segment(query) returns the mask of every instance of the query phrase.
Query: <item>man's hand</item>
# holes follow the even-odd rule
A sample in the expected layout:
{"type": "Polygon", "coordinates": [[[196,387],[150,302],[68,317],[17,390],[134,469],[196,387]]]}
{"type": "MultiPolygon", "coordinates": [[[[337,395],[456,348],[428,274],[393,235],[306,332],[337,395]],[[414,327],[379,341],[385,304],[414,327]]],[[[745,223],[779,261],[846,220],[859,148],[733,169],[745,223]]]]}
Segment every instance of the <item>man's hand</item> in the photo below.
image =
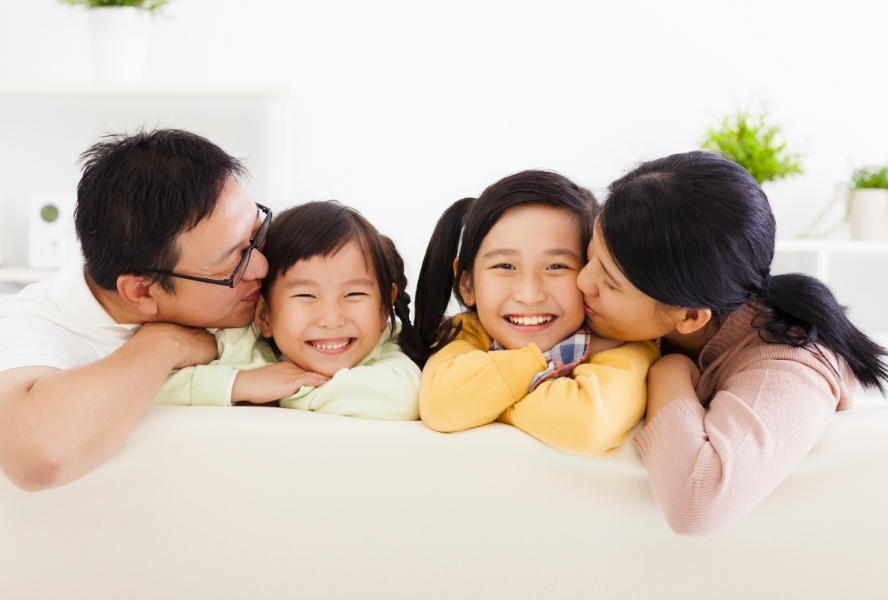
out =
{"type": "Polygon", "coordinates": [[[190,366],[202,364],[207,364],[218,357],[218,351],[215,336],[202,328],[194,328],[168,323],[157,323],[145,323],[133,337],[142,336],[138,339],[154,340],[172,342],[176,351],[174,356],[176,360],[174,369],[179,369],[190,366]]]}
{"type": "Polygon", "coordinates": [[[291,362],[281,362],[264,368],[247,371],[239,371],[236,376],[232,392],[232,403],[239,401],[246,401],[257,404],[272,402],[293,395],[303,386],[321,386],[330,378],[313,372],[308,372],[291,362]]]}
{"type": "Polygon", "coordinates": [[[685,355],[676,353],[663,356],[651,367],[648,373],[648,396],[647,421],[649,422],[660,409],[671,401],[683,398],[698,400],[695,389],[700,377],[700,372],[694,362],[685,355]]]}

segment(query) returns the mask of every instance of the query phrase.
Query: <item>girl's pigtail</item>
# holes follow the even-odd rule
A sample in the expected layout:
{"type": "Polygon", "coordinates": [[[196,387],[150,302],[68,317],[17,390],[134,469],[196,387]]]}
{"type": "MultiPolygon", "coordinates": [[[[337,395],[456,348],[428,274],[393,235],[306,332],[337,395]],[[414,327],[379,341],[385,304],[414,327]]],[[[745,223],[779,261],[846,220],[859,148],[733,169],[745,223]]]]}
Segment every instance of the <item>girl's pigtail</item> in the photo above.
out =
{"type": "MultiPolygon", "coordinates": [[[[475,198],[465,198],[456,202],[447,209],[438,221],[424,256],[416,291],[416,312],[415,327],[425,347],[431,349],[430,354],[450,341],[455,335],[444,322],[445,313],[456,281],[454,265],[466,216],[474,202],[475,198]]],[[[460,265],[461,270],[470,265],[460,265]]]]}
{"type": "MultiPolygon", "coordinates": [[[[386,249],[391,279],[396,287],[396,292],[393,304],[393,312],[401,324],[401,330],[398,336],[398,344],[403,352],[422,369],[428,357],[428,347],[424,344],[411,320],[410,313],[410,306],[411,298],[407,290],[408,281],[406,277],[404,261],[392,240],[385,236],[381,236],[386,243],[386,249]]],[[[395,321],[392,318],[392,330],[394,333],[395,321]]]]}
{"type": "Polygon", "coordinates": [[[411,322],[410,313],[411,296],[406,292],[407,280],[402,271],[397,283],[397,291],[394,303],[394,311],[401,323],[401,331],[398,338],[398,342],[403,352],[422,369],[428,357],[429,349],[423,342],[417,330],[411,322]]]}
{"type": "Polygon", "coordinates": [[[882,357],[888,356],[888,351],[879,345],[854,326],[846,316],[846,308],[840,305],[828,287],[815,278],[798,273],[773,276],[758,294],[770,308],[767,322],[758,327],[760,336],[766,341],[786,344],[796,347],[805,347],[813,342],[829,349],[846,360],[854,375],[864,387],[877,389],[884,395],[888,389],[888,367],[882,357]]]}

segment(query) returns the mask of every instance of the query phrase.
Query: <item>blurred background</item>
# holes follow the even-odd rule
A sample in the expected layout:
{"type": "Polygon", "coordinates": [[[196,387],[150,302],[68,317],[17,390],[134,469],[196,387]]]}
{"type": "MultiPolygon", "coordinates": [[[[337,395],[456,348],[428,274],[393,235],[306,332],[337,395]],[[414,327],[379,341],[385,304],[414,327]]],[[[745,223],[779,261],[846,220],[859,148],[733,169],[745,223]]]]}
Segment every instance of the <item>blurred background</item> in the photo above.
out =
{"type": "Polygon", "coordinates": [[[723,3],[693,0],[620,2],[499,0],[395,1],[171,0],[148,21],[146,66],[137,83],[104,83],[93,62],[90,10],[53,0],[0,0],[0,246],[4,268],[28,267],[29,220],[35,195],[73,193],[78,179],[77,154],[106,133],[158,126],[185,127],[204,134],[244,160],[254,173],[249,187],[256,200],[278,208],[309,200],[336,199],[356,207],[400,245],[414,283],[429,236],[439,215],[453,200],[476,195],[500,177],[528,168],[554,169],[599,192],[638,161],[699,148],[707,128],[743,107],[765,108],[792,152],[799,153],[803,173],[766,185],[778,218],[778,238],[786,241],[808,232],[817,215],[824,214],[815,232],[832,241],[785,247],[777,270],[801,269],[824,275],[861,325],[878,336],[887,331],[888,257],[885,243],[866,243],[849,250],[837,242],[848,238],[840,189],[857,166],[888,163],[886,84],[888,2],[853,0],[821,9],[802,1],[723,3]]]}

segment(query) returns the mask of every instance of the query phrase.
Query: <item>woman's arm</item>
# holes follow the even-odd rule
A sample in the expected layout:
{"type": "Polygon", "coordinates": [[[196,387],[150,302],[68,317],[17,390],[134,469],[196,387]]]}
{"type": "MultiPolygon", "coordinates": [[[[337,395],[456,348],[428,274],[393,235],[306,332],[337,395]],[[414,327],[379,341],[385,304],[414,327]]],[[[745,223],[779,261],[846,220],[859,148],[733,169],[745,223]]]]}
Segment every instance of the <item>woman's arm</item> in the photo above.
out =
{"type": "Polygon", "coordinates": [[[419,401],[421,418],[427,426],[438,431],[450,432],[463,430],[493,422],[510,406],[527,395],[531,382],[536,374],[546,368],[547,364],[538,348],[534,344],[519,350],[488,351],[481,349],[467,341],[457,339],[430,357],[422,373],[419,401]]]}
{"type": "Polygon", "coordinates": [[[681,354],[670,354],[663,357],[653,365],[648,373],[648,402],[646,416],[648,423],[665,406],[674,400],[684,398],[699,401],[695,389],[701,375],[694,362],[686,356],[681,354]]]}
{"type": "Polygon", "coordinates": [[[650,381],[651,396],[660,406],[634,440],[646,465],[654,494],[672,529],[679,533],[690,535],[709,534],[731,525],[747,514],[773,490],[812,448],[822,435],[836,410],[839,379],[834,373],[803,350],[798,351],[801,360],[768,358],[749,363],[729,377],[712,399],[709,409],[705,409],[694,394],[685,389],[691,378],[686,369],[684,385],[678,373],[687,367],[676,361],[674,374],[663,373],[650,381]],[[668,389],[669,377],[677,387],[668,389]]]}
{"type": "Polygon", "coordinates": [[[507,409],[500,420],[518,427],[527,433],[560,450],[584,456],[606,456],[612,454],[626,439],[630,431],[644,415],[647,395],[646,375],[650,366],[660,355],[652,342],[631,342],[614,349],[592,355],[588,362],[577,366],[570,377],[561,377],[544,382],[526,397],[507,409]]]}

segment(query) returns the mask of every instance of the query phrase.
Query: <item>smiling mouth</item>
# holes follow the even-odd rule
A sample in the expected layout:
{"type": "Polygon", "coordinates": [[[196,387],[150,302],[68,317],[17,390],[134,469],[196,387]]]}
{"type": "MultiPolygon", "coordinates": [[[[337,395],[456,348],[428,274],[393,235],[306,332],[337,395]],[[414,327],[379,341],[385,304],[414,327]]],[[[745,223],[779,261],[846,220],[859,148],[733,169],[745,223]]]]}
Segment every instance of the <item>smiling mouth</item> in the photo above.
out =
{"type": "Polygon", "coordinates": [[[514,325],[523,326],[536,326],[548,323],[554,320],[556,316],[549,314],[545,315],[523,316],[512,315],[508,315],[504,318],[514,325]]]}
{"type": "Polygon", "coordinates": [[[587,314],[591,316],[598,315],[598,313],[586,304],[584,302],[584,309],[587,314]]]}
{"type": "Polygon", "coordinates": [[[347,351],[355,342],[357,338],[335,338],[333,339],[329,339],[311,340],[306,342],[309,346],[318,351],[325,354],[338,354],[347,351]]]}

